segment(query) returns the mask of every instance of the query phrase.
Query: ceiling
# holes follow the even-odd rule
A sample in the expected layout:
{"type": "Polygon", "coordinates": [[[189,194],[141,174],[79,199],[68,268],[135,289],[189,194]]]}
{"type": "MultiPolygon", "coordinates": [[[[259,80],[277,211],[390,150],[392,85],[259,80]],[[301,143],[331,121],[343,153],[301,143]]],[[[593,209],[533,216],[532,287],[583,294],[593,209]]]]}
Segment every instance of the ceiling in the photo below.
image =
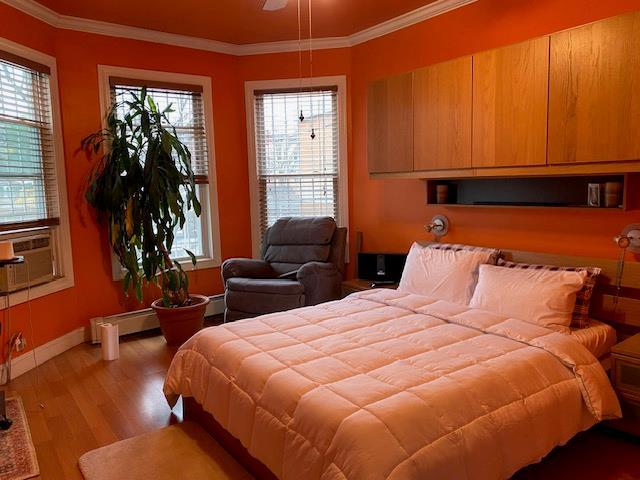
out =
{"type": "MultiPolygon", "coordinates": [[[[155,0],[120,0],[98,1],[76,0],[36,0],[59,14],[90,19],[237,44],[246,44],[298,39],[297,14],[297,0],[291,0],[285,9],[274,12],[262,11],[263,0],[155,0]]],[[[431,3],[436,0],[313,0],[313,37],[341,37],[353,34],[431,3]]],[[[300,0],[302,5],[303,38],[308,35],[308,0],[300,0]]]]}

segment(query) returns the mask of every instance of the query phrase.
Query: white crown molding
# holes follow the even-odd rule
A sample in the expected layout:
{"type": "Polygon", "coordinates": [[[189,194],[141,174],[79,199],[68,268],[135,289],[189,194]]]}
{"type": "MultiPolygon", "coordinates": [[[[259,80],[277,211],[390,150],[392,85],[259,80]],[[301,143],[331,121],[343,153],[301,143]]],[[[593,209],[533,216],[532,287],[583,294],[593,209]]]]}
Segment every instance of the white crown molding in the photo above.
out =
{"type": "MultiPolygon", "coordinates": [[[[238,45],[234,45],[235,49],[234,54],[238,56],[244,56],[266,54],[274,53],[297,52],[300,48],[298,40],[290,40],[288,41],[283,41],[238,45]]],[[[350,37],[335,37],[317,38],[312,40],[312,45],[314,50],[320,50],[342,48],[347,48],[352,46],[350,37]]],[[[309,39],[302,40],[302,50],[308,50],[309,46],[309,39]]]]}
{"type": "Polygon", "coordinates": [[[389,20],[356,33],[349,37],[352,46],[354,46],[372,40],[413,25],[475,2],[478,0],[438,0],[434,2],[389,20]]]}
{"type": "Polygon", "coordinates": [[[33,0],[0,0],[5,3],[52,26],[57,27],[57,24],[61,15],[33,0]]]}
{"type": "MultiPolygon", "coordinates": [[[[58,27],[64,29],[109,36],[131,39],[188,48],[208,51],[232,55],[236,55],[237,45],[213,40],[170,33],[99,21],[66,16],[61,16],[61,21],[58,27]]],[[[35,1],[33,0],[17,0],[20,1],[35,1]]]]}
{"type": "MultiPolygon", "coordinates": [[[[33,0],[0,0],[6,4],[57,28],[109,36],[131,39],[240,56],[299,51],[299,42],[295,40],[249,44],[242,45],[183,35],[99,21],[60,14],[33,0]]],[[[349,36],[313,39],[312,43],[315,50],[342,48],[348,48],[383,36],[477,1],[478,0],[437,0],[432,3],[349,36]]],[[[308,41],[303,41],[303,49],[308,48],[308,41]]]]}

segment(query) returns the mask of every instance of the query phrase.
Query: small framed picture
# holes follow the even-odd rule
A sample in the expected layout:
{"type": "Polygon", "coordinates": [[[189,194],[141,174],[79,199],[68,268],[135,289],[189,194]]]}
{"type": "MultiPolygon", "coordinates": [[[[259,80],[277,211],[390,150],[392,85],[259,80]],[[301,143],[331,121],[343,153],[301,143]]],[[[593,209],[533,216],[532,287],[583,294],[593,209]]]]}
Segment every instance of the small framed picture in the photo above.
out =
{"type": "Polygon", "coordinates": [[[591,207],[601,207],[601,185],[596,183],[588,183],[588,200],[587,204],[591,207]]]}

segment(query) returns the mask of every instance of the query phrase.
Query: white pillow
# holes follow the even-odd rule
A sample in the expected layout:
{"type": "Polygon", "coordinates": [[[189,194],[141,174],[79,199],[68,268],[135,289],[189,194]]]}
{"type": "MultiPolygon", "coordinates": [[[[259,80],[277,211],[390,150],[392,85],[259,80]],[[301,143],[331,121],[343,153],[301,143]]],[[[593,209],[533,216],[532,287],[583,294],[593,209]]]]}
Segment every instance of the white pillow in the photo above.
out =
{"type": "Polygon", "coordinates": [[[478,284],[469,306],[502,314],[559,331],[568,333],[576,300],[576,294],[583,286],[587,273],[583,271],[558,271],[531,269],[517,269],[488,265],[481,265],[478,284]]]}
{"type": "Polygon", "coordinates": [[[491,251],[441,250],[425,247],[414,243],[409,251],[398,290],[404,292],[432,297],[460,304],[467,305],[472,296],[477,280],[479,265],[490,261],[492,255],[491,251]]]}

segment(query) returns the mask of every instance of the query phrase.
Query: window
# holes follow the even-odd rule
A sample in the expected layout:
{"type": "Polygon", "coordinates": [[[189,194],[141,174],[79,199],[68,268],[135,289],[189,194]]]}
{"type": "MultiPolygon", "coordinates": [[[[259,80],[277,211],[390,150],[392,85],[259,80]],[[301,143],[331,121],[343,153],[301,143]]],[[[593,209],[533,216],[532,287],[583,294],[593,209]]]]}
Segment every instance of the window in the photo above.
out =
{"type": "Polygon", "coordinates": [[[59,206],[56,173],[56,160],[54,155],[50,87],[50,70],[47,66],[34,63],[4,52],[0,51],[0,231],[10,231],[36,227],[59,225],[59,206]]]}
{"type": "MultiPolygon", "coordinates": [[[[169,120],[174,127],[180,140],[188,146],[192,156],[191,160],[198,187],[198,195],[202,208],[200,218],[192,211],[186,212],[186,222],[182,230],[176,226],[172,255],[179,260],[187,260],[186,250],[192,251],[198,258],[198,268],[208,268],[220,265],[217,195],[215,176],[215,163],[213,155],[213,135],[211,86],[209,77],[106,66],[100,65],[99,69],[102,112],[104,118],[112,105],[122,102],[133,94],[139,95],[143,87],[147,87],[147,94],[152,97],[159,108],[163,109],[171,104],[173,112],[168,113],[169,120]]],[[[122,268],[114,257],[112,265],[114,279],[122,278],[122,268]]],[[[185,261],[182,266],[186,270],[192,269],[191,263],[185,261]]]]}
{"type": "MultiPolygon", "coordinates": [[[[13,240],[15,251],[27,258],[27,263],[16,268],[7,288],[11,289],[10,302],[14,305],[74,286],[73,266],[66,194],[66,184],[55,58],[4,39],[0,38],[0,240],[13,240]],[[29,291],[25,287],[30,280],[32,286],[29,291]]],[[[2,302],[0,310],[6,307],[2,302]]]]}
{"type": "Polygon", "coordinates": [[[276,88],[259,88],[259,83],[248,82],[252,105],[254,155],[250,160],[252,173],[255,177],[252,195],[254,199],[253,217],[254,253],[267,228],[279,218],[287,216],[331,216],[341,225],[346,225],[346,169],[343,137],[345,124],[341,108],[341,92],[339,87],[332,83],[301,88],[295,84],[300,82],[294,82],[294,87],[282,87],[276,82],[276,88]]]}

